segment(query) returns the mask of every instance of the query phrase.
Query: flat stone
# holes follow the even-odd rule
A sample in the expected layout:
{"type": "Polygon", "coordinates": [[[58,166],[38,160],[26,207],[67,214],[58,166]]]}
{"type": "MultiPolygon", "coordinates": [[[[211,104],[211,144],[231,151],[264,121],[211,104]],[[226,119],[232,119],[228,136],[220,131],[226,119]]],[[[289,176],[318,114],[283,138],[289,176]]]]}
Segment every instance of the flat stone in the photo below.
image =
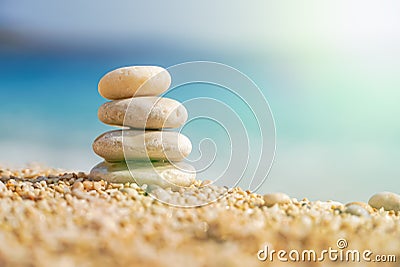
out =
{"type": "Polygon", "coordinates": [[[154,131],[130,130],[119,130],[106,132],[98,137],[93,144],[93,149],[96,154],[110,162],[115,162],[129,160],[146,160],[181,161],[190,154],[192,147],[190,140],[185,136],[177,132],[159,131],[154,131]]]}
{"type": "Polygon", "coordinates": [[[287,195],[283,193],[268,193],[270,194],[266,194],[263,196],[265,205],[268,207],[271,207],[275,205],[276,204],[289,204],[291,201],[290,197],[287,195]]]}
{"type": "Polygon", "coordinates": [[[377,209],[384,208],[384,210],[390,211],[391,210],[396,211],[400,211],[400,195],[390,192],[381,192],[374,195],[370,198],[368,204],[372,207],[377,209]]]}
{"type": "Polygon", "coordinates": [[[151,185],[156,185],[163,188],[171,188],[176,189],[179,187],[186,187],[191,185],[194,181],[196,176],[195,169],[189,164],[181,162],[174,164],[162,162],[127,162],[129,163],[121,162],[115,163],[101,162],[92,169],[88,177],[97,180],[104,180],[109,182],[118,183],[136,182],[140,186],[144,184],[151,185]]]}
{"type": "Polygon", "coordinates": [[[167,98],[155,97],[137,97],[135,98],[111,101],[103,104],[98,111],[98,118],[103,122],[107,124],[131,127],[145,129],[178,128],[186,122],[188,115],[187,111],[183,105],[175,100],[167,98]]]}
{"type": "Polygon", "coordinates": [[[156,96],[166,91],[169,87],[171,83],[171,77],[167,70],[161,67],[155,66],[132,66],[115,69],[103,76],[99,82],[98,86],[98,90],[101,96],[108,99],[113,100],[129,98],[137,96],[156,96]]]}

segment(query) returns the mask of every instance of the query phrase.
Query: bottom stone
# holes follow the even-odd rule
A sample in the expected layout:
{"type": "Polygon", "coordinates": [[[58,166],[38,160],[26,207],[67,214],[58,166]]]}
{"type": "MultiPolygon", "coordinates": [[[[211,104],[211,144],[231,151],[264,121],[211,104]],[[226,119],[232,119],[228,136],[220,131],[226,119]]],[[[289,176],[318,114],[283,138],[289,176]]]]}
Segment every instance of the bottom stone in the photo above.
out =
{"type": "Polygon", "coordinates": [[[145,184],[150,185],[156,185],[163,188],[169,188],[185,187],[189,186],[194,182],[196,175],[195,169],[190,165],[182,162],[173,164],[165,162],[123,162],[111,163],[104,161],[95,166],[90,172],[89,177],[95,180],[104,180],[110,182],[118,183],[135,182],[141,185],[145,184]]]}

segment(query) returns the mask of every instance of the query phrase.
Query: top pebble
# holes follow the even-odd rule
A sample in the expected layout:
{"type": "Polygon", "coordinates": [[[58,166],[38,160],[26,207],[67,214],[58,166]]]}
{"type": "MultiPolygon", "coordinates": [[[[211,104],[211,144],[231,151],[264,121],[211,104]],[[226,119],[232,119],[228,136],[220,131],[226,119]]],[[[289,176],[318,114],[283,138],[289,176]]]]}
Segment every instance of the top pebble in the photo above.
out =
{"type": "Polygon", "coordinates": [[[161,94],[167,90],[171,83],[171,77],[167,70],[161,67],[153,66],[132,66],[130,67],[124,67],[112,71],[103,76],[98,85],[98,90],[101,96],[107,99],[112,100],[124,99],[139,96],[156,96],[161,94]]]}

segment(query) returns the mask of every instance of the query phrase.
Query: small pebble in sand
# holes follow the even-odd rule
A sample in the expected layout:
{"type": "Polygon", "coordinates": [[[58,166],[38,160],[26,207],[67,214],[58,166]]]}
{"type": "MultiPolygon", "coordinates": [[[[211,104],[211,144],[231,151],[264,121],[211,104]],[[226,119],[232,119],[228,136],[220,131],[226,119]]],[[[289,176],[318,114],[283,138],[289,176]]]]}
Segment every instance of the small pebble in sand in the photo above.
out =
{"type": "Polygon", "coordinates": [[[347,206],[346,207],[344,211],[344,212],[349,214],[361,217],[369,217],[370,215],[368,211],[363,207],[359,205],[355,204],[352,204],[347,206]]]}
{"type": "Polygon", "coordinates": [[[364,202],[358,201],[353,201],[355,202],[350,202],[345,205],[345,207],[352,206],[352,205],[356,205],[361,207],[368,211],[370,213],[372,213],[374,211],[372,207],[368,204],[364,202]]]}
{"type": "Polygon", "coordinates": [[[0,191],[6,190],[6,187],[2,181],[0,181],[0,191]]]}
{"type": "Polygon", "coordinates": [[[276,204],[289,204],[291,201],[289,196],[283,193],[270,193],[263,196],[265,204],[267,207],[271,207],[276,204]]]}
{"type": "Polygon", "coordinates": [[[370,198],[368,204],[372,207],[377,209],[384,208],[384,210],[390,211],[391,210],[396,211],[400,211],[400,195],[390,192],[381,192],[374,195],[370,198]]]}

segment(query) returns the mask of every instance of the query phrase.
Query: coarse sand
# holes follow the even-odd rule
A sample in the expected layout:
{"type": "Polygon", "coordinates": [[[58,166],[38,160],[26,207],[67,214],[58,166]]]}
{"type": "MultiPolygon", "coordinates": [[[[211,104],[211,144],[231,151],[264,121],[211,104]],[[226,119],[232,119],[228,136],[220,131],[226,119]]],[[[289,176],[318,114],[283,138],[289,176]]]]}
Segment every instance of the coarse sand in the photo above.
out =
{"type": "MultiPolygon", "coordinates": [[[[288,203],[268,205],[264,202],[263,196],[236,188],[232,189],[220,188],[215,186],[205,187],[200,183],[186,190],[191,190],[190,198],[193,204],[197,195],[208,196],[226,191],[223,197],[211,204],[195,208],[180,208],[164,204],[154,199],[141,187],[134,183],[119,184],[102,181],[90,181],[85,173],[65,173],[60,170],[38,167],[15,170],[0,167],[0,266],[66,266],[192,266],[392,266],[399,266],[400,256],[400,212],[370,209],[367,214],[351,215],[342,203],[331,201],[327,202],[291,199],[288,203]],[[338,261],[334,262],[326,258],[320,262],[281,263],[275,256],[274,260],[259,261],[257,254],[262,249],[292,251],[314,250],[318,253],[329,248],[338,249],[337,244],[338,239],[346,239],[347,249],[373,252],[372,259],[378,254],[397,256],[397,263],[350,263],[338,261]]],[[[162,194],[179,194],[183,197],[187,196],[184,191],[174,192],[164,190],[162,194]]]]}

